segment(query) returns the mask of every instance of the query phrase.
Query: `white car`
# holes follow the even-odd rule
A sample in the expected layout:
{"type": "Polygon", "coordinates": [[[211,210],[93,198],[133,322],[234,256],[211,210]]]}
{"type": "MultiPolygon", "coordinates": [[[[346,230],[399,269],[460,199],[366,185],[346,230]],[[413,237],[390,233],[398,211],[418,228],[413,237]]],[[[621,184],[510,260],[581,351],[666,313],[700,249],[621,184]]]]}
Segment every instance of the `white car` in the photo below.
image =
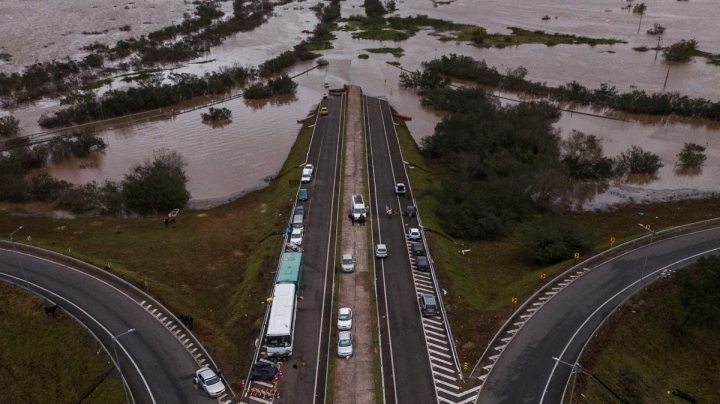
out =
{"type": "Polygon", "coordinates": [[[408,239],[417,241],[421,240],[421,234],[419,228],[410,228],[408,232],[408,239]]]}
{"type": "Polygon", "coordinates": [[[207,393],[209,397],[218,397],[224,394],[226,390],[226,388],[220,377],[211,369],[207,367],[197,370],[194,378],[194,382],[201,387],[207,393]]]}
{"type": "Polygon", "coordinates": [[[302,245],[303,238],[304,232],[303,228],[293,228],[290,237],[289,242],[292,244],[298,245],[302,245]]]}
{"type": "Polygon", "coordinates": [[[342,272],[353,272],[354,270],[354,264],[355,262],[353,257],[352,254],[343,254],[341,257],[341,266],[342,272]]]}
{"type": "Polygon", "coordinates": [[[339,309],[338,314],[338,319],[337,326],[339,330],[350,330],[352,327],[352,312],[351,308],[344,307],[339,309]]]}
{"type": "Polygon", "coordinates": [[[308,183],[311,181],[312,177],[312,169],[304,168],[302,173],[301,180],[302,183],[308,183]]]}
{"type": "Polygon", "coordinates": [[[303,170],[309,170],[309,172],[311,175],[314,171],[314,167],[313,164],[305,164],[303,168],[305,169],[303,170]]]}
{"type": "Polygon", "coordinates": [[[377,243],[375,247],[375,256],[378,258],[384,258],[388,256],[387,246],[385,244],[377,243]]]}
{"type": "Polygon", "coordinates": [[[350,331],[342,331],[338,333],[337,348],[337,353],[338,357],[345,358],[350,358],[353,353],[352,336],[350,331]]]}

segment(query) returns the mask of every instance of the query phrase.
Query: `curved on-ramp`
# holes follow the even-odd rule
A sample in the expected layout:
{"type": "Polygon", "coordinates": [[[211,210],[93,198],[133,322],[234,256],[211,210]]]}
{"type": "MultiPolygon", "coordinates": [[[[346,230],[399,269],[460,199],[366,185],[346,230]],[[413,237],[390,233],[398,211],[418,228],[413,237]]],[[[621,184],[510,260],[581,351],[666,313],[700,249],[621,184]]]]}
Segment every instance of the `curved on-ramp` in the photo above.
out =
{"type": "Polygon", "coordinates": [[[214,402],[195,389],[192,381],[194,373],[202,362],[211,361],[202,347],[196,345],[198,341],[161,306],[149,297],[140,301],[142,294],[123,281],[96,268],[92,270],[89,265],[67,259],[61,256],[53,259],[53,253],[37,250],[32,253],[18,251],[3,242],[0,246],[0,280],[20,286],[54,303],[81,323],[100,341],[115,363],[120,367],[132,400],[136,403],[185,403],[214,402]],[[203,355],[193,355],[189,346],[201,351],[203,355]]]}
{"type": "Polygon", "coordinates": [[[561,403],[573,367],[555,360],[571,364],[576,363],[586,343],[612,312],[630,297],[654,281],[666,271],[671,271],[690,265],[702,256],[718,254],[720,250],[720,228],[716,227],[654,241],[647,245],[630,250],[588,269],[584,269],[567,284],[554,293],[550,289],[537,309],[530,308],[516,320],[516,331],[498,337],[512,337],[497,358],[491,371],[485,380],[477,403],[561,403]]]}

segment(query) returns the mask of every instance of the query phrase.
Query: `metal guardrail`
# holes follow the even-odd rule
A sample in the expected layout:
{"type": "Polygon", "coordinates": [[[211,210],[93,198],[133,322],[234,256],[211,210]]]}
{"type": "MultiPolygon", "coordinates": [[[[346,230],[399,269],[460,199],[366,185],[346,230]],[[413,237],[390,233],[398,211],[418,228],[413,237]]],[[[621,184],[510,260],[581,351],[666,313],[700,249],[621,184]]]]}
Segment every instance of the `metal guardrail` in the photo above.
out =
{"type": "MultiPolygon", "coordinates": [[[[711,225],[720,222],[720,217],[678,226],[673,226],[637,237],[614,246],[600,252],[572,266],[555,277],[541,287],[521,304],[508,318],[498,330],[488,344],[482,355],[478,359],[470,374],[469,378],[472,378],[477,369],[487,358],[487,354],[492,347],[496,345],[499,336],[505,332],[509,327],[527,307],[537,299],[540,294],[546,292],[549,288],[558,283],[572,273],[602,258],[609,257],[633,247],[651,238],[658,240],[662,237],[672,235],[697,228],[711,225]]],[[[485,376],[489,376],[495,366],[493,366],[485,376]]],[[[498,354],[502,355],[503,351],[498,354]]]]}
{"type": "MultiPolygon", "coordinates": [[[[31,245],[0,240],[0,246],[10,246],[17,250],[41,257],[82,270],[88,274],[108,282],[117,287],[135,295],[136,303],[142,307],[141,300],[151,302],[158,308],[169,318],[176,319],[176,315],[153,297],[135,285],[113,273],[91,264],[73,257],[31,245]]],[[[191,338],[193,343],[201,349],[204,355],[217,373],[218,367],[203,344],[199,340],[182,322],[178,320],[174,322],[191,338]]],[[[219,374],[234,397],[235,393],[223,375],[219,374]]]]}

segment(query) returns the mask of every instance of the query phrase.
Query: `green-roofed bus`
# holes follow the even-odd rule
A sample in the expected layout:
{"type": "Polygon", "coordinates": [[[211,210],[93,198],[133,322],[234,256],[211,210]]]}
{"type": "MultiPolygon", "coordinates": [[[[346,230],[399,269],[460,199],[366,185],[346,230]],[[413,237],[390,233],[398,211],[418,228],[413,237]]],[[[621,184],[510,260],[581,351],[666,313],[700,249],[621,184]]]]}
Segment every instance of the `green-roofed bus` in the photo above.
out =
{"type": "Polygon", "coordinates": [[[279,272],[276,279],[276,284],[285,283],[294,283],[297,292],[299,292],[301,284],[303,272],[303,255],[299,252],[284,252],[281,259],[279,272]]]}

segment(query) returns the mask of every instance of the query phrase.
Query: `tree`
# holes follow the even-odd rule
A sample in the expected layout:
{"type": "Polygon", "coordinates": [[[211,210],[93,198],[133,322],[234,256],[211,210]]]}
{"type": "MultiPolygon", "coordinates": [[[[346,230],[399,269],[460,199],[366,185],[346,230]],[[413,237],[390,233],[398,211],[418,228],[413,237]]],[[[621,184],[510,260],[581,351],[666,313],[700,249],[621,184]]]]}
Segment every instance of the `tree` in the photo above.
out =
{"type": "Polygon", "coordinates": [[[680,62],[687,62],[691,57],[700,54],[697,48],[698,42],[694,39],[689,40],[682,40],[671,45],[663,50],[663,56],[667,61],[680,62]]]}
{"type": "Polygon", "coordinates": [[[19,123],[18,119],[12,116],[4,116],[0,118],[0,137],[11,137],[17,135],[19,128],[19,123]]]}
{"type": "Polygon", "coordinates": [[[590,238],[580,226],[572,222],[548,216],[523,225],[520,231],[524,249],[527,256],[533,261],[539,264],[546,265],[571,258],[575,252],[583,252],[589,250],[592,244],[590,238]]]}
{"type": "Polygon", "coordinates": [[[122,182],[123,196],[128,209],[144,214],[161,211],[169,211],[175,208],[183,208],[191,196],[186,188],[187,179],[184,169],[187,163],[179,153],[165,149],[153,151],[153,160],[147,159],[144,164],[135,166],[122,182]]]}
{"type": "Polygon", "coordinates": [[[609,178],[612,174],[613,164],[612,159],[604,156],[603,149],[600,139],[593,135],[587,135],[581,132],[573,130],[570,136],[565,140],[561,141],[561,160],[568,170],[571,177],[582,179],[598,179],[609,178]]]}
{"type": "Polygon", "coordinates": [[[655,23],[652,28],[649,29],[645,32],[650,35],[656,35],[658,36],[663,35],[666,29],[665,26],[661,25],[662,24],[655,23]]]}
{"type": "Polygon", "coordinates": [[[647,9],[647,5],[643,2],[638,4],[633,7],[632,11],[634,14],[638,14],[640,17],[638,27],[638,34],[640,31],[640,29],[643,16],[647,9]]]}
{"type": "Polygon", "coordinates": [[[660,156],[644,150],[638,146],[632,146],[632,147],[618,156],[615,161],[616,171],[619,174],[655,174],[659,168],[663,166],[660,156]]]}
{"type": "Polygon", "coordinates": [[[683,149],[677,156],[679,160],[679,165],[683,168],[696,168],[702,166],[706,160],[707,157],[705,153],[706,147],[693,143],[685,143],[683,149]]]}

